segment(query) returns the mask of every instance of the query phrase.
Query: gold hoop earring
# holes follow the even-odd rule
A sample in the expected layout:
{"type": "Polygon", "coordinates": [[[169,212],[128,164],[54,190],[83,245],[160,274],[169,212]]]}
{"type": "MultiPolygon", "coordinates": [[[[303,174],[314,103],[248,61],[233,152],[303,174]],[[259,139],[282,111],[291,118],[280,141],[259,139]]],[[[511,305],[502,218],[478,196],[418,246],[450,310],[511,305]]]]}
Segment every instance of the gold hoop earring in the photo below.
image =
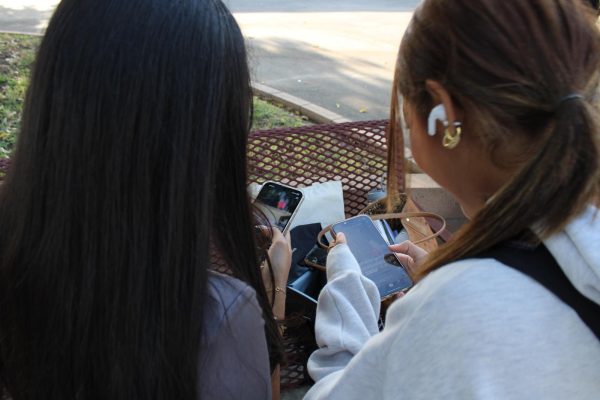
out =
{"type": "Polygon", "coordinates": [[[454,134],[452,134],[449,126],[446,126],[443,138],[443,146],[448,149],[453,149],[459,144],[461,137],[462,130],[460,122],[453,122],[454,130],[454,134]]]}

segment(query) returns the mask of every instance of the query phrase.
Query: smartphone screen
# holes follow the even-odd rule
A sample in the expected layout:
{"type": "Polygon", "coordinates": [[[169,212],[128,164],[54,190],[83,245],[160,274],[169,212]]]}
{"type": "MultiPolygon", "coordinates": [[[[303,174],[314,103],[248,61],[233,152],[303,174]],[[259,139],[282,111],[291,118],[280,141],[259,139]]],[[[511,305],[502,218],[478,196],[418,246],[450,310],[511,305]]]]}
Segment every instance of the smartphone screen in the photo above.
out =
{"type": "Polygon", "coordinates": [[[261,189],[254,202],[257,207],[264,215],[267,218],[270,225],[279,228],[285,235],[290,225],[290,223],[298,208],[303,198],[302,192],[296,189],[274,182],[266,182],[261,189]]]}
{"type": "Polygon", "coordinates": [[[361,215],[338,223],[332,226],[332,230],[336,234],[340,232],[344,233],[349,247],[361,268],[363,274],[375,283],[380,293],[382,299],[387,297],[393,294],[404,290],[412,286],[412,281],[394,254],[389,250],[388,245],[379,232],[369,217],[365,215],[361,215]]]}

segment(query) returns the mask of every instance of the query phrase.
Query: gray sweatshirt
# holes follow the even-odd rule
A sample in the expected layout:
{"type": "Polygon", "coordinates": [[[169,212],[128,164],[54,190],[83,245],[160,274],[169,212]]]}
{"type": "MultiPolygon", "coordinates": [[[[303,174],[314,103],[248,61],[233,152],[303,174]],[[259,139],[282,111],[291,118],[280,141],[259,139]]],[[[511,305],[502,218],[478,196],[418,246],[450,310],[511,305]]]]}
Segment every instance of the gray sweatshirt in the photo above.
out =
{"type": "MultiPolygon", "coordinates": [[[[600,342],[572,309],[531,278],[492,259],[469,259],[450,264],[430,274],[388,309],[386,328],[379,334],[376,323],[381,303],[374,283],[361,275],[359,267],[347,246],[342,244],[331,251],[327,261],[328,282],[319,298],[315,329],[319,347],[309,359],[309,372],[316,382],[305,399],[445,399],[570,399],[587,400],[600,399],[600,342]]],[[[575,287],[594,302],[600,303],[600,215],[596,207],[590,207],[561,232],[543,241],[575,287]]]]}

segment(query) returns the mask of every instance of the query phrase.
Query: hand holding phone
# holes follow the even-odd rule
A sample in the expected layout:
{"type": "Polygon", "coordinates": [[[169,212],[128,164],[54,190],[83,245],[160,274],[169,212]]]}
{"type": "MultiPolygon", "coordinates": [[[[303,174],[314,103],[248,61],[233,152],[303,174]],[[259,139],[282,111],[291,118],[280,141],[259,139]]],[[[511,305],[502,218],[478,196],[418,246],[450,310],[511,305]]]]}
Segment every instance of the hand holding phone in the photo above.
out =
{"type": "Polygon", "coordinates": [[[424,261],[428,254],[428,252],[416,245],[409,241],[404,241],[404,242],[390,246],[390,250],[396,253],[396,255],[399,260],[406,268],[406,269],[412,273],[416,273],[418,270],[420,264],[424,261]]]}
{"type": "Polygon", "coordinates": [[[335,236],[335,244],[346,242],[357,261],[363,274],[375,283],[383,300],[412,286],[412,280],[406,271],[379,232],[369,217],[365,215],[360,215],[332,225],[332,231],[335,236]]]}
{"type": "Polygon", "coordinates": [[[289,231],[285,236],[277,230],[273,230],[273,237],[271,246],[269,248],[268,253],[271,264],[273,270],[274,278],[276,286],[285,287],[287,283],[289,273],[291,266],[292,252],[289,231]]]}
{"type": "Polygon", "coordinates": [[[343,232],[338,232],[334,238],[332,243],[331,246],[334,247],[338,245],[345,244],[347,244],[347,241],[343,232]]]}
{"type": "Polygon", "coordinates": [[[277,229],[273,228],[261,227],[263,235],[271,237],[271,243],[268,250],[268,255],[271,269],[265,260],[261,266],[261,272],[264,285],[268,292],[272,292],[274,287],[278,287],[283,290],[286,287],[292,262],[292,255],[291,242],[289,233],[285,236],[277,229]]]}

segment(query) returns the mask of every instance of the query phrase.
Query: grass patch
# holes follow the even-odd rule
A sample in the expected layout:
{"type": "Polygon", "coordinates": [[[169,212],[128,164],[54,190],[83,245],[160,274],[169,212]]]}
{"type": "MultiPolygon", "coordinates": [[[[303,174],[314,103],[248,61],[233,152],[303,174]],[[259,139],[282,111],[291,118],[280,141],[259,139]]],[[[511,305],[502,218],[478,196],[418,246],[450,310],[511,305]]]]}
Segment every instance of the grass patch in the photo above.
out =
{"type": "MultiPolygon", "coordinates": [[[[20,126],[22,107],[26,89],[28,85],[31,66],[34,60],[36,50],[41,40],[40,36],[0,33],[0,158],[7,158],[13,149],[20,126]]],[[[283,127],[296,127],[308,124],[307,118],[299,115],[255,97],[254,101],[253,130],[283,127]]]]}
{"type": "Polygon", "coordinates": [[[40,42],[40,37],[36,36],[0,33],[0,158],[6,158],[13,149],[17,133],[20,128],[22,105],[29,79],[30,68],[33,62],[36,50],[40,42]]]}
{"type": "Polygon", "coordinates": [[[253,128],[255,130],[267,129],[283,127],[297,127],[309,124],[308,118],[289,111],[282,107],[277,106],[254,96],[253,128]]]}

